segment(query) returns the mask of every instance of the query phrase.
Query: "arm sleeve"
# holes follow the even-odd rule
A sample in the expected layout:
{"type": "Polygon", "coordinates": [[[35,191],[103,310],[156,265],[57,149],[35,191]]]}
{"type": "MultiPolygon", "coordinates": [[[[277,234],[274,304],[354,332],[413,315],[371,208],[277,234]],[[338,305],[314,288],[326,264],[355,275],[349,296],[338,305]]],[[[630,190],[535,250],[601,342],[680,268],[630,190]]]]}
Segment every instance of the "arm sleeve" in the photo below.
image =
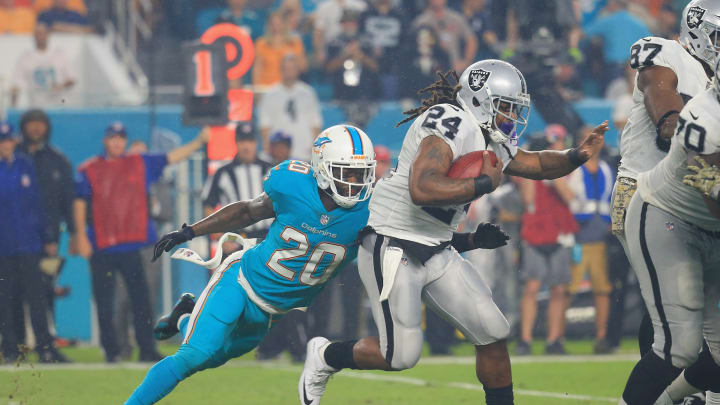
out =
{"type": "Polygon", "coordinates": [[[75,193],[77,198],[82,198],[86,200],[89,200],[91,196],[91,186],[87,177],[84,170],[79,170],[75,180],[75,193]]]}
{"type": "Polygon", "coordinates": [[[148,184],[156,182],[162,175],[164,169],[167,164],[167,154],[147,154],[142,156],[145,165],[146,175],[146,180],[148,184]]]}

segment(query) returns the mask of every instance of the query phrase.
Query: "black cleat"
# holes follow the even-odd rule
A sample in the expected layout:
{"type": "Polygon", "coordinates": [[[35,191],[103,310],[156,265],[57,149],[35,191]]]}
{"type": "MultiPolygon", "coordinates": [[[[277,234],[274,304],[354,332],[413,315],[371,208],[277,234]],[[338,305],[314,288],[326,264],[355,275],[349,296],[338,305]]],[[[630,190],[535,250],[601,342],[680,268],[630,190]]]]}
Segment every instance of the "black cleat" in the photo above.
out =
{"type": "Polygon", "coordinates": [[[182,315],[191,313],[195,305],[195,296],[190,293],[184,293],[177,302],[170,313],[161,317],[157,322],[153,330],[154,337],[158,340],[165,340],[170,338],[179,332],[177,325],[179,319],[182,315]]]}

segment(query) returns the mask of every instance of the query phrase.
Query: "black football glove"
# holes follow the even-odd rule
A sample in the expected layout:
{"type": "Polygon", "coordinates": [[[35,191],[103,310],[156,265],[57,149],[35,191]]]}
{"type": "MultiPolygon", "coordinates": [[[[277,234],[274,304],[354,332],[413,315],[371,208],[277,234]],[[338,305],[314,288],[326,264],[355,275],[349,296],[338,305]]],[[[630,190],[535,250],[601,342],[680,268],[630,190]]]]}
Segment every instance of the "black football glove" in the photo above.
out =
{"type": "Polygon", "coordinates": [[[509,235],[502,230],[499,226],[491,223],[480,223],[473,235],[473,243],[476,248],[493,249],[507,245],[507,241],[510,239],[509,235]]]}
{"type": "Polygon", "coordinates": [[[164,235],[154,246],[154,252],[152,262],[156,261],[161,256],[163,252],[169,252],[173,247],[186,242],[195,237],[193,229],[185,224],[183,224],[181,230],[177,231],[174,231],[164,235]]]}

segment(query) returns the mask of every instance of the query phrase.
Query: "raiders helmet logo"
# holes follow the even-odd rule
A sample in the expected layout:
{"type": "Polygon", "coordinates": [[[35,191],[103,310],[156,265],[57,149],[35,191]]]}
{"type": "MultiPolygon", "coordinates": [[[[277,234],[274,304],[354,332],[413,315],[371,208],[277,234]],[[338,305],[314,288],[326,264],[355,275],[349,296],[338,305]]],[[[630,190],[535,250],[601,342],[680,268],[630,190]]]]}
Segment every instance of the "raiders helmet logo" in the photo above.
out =
{"type": "Polygon", "coordinates": [[[702,23],[702,19],[706,11],[703,7],[695,6],[688,9],[687,20],[687,24],[690,29],[694,29],[698,27],[702,23]]]}
{"type": "Polygon", "coordinates": [[[492,73],[483,69],[472,69],[468,77],[468,85],[473,91],[477,91],[481,89],[485,85],[490,75],[492,73]]]}

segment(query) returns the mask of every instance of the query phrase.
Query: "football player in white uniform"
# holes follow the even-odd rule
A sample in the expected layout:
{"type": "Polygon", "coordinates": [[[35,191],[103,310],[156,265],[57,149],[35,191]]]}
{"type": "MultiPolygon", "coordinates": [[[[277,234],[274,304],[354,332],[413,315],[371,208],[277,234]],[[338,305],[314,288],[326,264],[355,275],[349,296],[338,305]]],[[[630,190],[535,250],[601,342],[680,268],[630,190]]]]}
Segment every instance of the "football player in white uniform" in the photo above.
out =
{"type": "MultiPolygon", "coordinates": [[[[718,53],[718,28],[720,24],[720,0],[693,0],[684,9],[681,21],[681,34],[677,41],[654,37],[642,38],[630,48],[630,66],[638,71],[633,94],[634,104],[620,140],[620,147],[622,158],[613,195],[612,229],[629,255],[625,240],[624,221],[628,205],[635,191],[638,174],[652,168],[666,155],[677,121],[679,112],[689,99],[707,88],[713,73],[713,64],[718,53]]],[[[639,337],[642,355],[650,350],[653,335],[651,323],[647,317],[642,324],[639,337]]],[[[674,398],[681,392],[690,391],[689,386],[680,381],[674,398]]]]}
{"type": "Polygon", "coordinates": [[[484,387],[487,405],[513,405],[511,369],[506,343],[509,332],[508,322],[493,301],[491,292],[477,270],[458,253],[480,247],[498,247],[488,224],[481,224],[474,233],[454,233],[470,202],[496,189],[503,173],[534,179],[554,179],[570,173],[602,148],[607,122],[596,127],[577,148],[561,151],[530,152],[516,148],[517,139],[526,126],[529,113],[530,100],[523,74],[509,63],[497,60],[485,60],[473,64],[465,70],[456,85],[457,76],[448,74],[422,92],[432,92],[433,96],[423,101],[422,107],[406,112],[410,116],[402,122],[414,120],[405,137],[396,170],[391,176],[379,182],[371,199],[368,227],[360,236],[361,245],[358,257],[359,272],[369,297],[380,337],[367,337],[357,341],[330,343],[326,338],[316,337],[309,342],[305,368],[298,385],[301,405],[318,404],[324,392],[329,376],[343,368],[401,370],[413,367],[420,358],[423,342],[421,307],[423,303],[459,329],[476,346],[476,375],[484,387]],[[476,178],[453,179],[446,176],[455,159],[469,152],[492,150],[499,159],[494,166],[486,154],[482,175],[476,178]]]}
{"type": "MultiPolygon", "coordinates": [[[[718,184],[717,167],[720,163],[720,84],[716,65],[714,86],[698,94],[686,104],[678,118],[678,125],[667,156],[651,170],[640,174],[637,180],[637,192],[631,199],[624,224],[630,260],[641,286],[642,294],[654,326],[654,342],[651,351],[642,357],[629,377],[621,404],[636,405],[652,404],[659,397],[670,405],[675,398],[661,398],[669,393],[663,389],[683,371],[684,380],[698,390],[720,392],[720,312],[717,305],[720,300],[720,205],[718,201],[718,184]],[[701,351],[704,336],[708,348],[701,351]]],[[[707,402],[718,404],[716,394],[708,394],[707,402]]]]}

